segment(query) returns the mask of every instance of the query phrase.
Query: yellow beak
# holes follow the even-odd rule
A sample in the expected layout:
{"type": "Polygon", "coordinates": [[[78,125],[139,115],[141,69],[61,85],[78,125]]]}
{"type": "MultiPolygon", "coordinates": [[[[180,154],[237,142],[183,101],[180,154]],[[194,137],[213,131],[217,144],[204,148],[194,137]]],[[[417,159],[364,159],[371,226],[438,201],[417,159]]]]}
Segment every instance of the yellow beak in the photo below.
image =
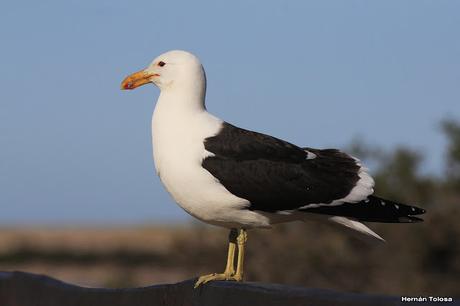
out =
{"type": "Polygon", "coordinates": [[[151,78],[157,76],[159,76],[159,74],[154,74],[148,73],[143,70],[137,72],[130,75],[123,80],[121,84],[121,89],[124,90],[131,90],[148,83],[151,82],[151,78]]]}

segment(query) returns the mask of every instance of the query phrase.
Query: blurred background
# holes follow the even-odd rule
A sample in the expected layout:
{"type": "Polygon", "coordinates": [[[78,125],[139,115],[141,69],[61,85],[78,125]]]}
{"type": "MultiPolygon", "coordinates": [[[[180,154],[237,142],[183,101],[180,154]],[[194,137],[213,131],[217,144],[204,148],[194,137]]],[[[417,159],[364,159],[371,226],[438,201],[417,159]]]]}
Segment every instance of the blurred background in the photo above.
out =
{"type": "Polygon", "coordinates": [[[173,202],[154,173],[149,120],[159,91],[148,85],[130,93],[118,90],[123,77],[148,65],[155,56],[171,49],[187,49],[200,57],[208,75],[208,110],[236,125],[274,135],[298,144],[317,148],[338,147],[362,159],[376,178],[376,194],[428,209],[424,223],[413,225],[370,224],[388,243],[371,246],[327,225],[295,223],[250,232],[246,268],[246,280],[387,294],[460,296],[460,86],[459,1],[290,1],[284,4],[277,1],[46,1],[5,1],[0,12],[0,244],[0,270],[20,270],[45,274],[85,286],[124,287],[177,281],[224,269],[228,232],[194,221],[173,202]]]}

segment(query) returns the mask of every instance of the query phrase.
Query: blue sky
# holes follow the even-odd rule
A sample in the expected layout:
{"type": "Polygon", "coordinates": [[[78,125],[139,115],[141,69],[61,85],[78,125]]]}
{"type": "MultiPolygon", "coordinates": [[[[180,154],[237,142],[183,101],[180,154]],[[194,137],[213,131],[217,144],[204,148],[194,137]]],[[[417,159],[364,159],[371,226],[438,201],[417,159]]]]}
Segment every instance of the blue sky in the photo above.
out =
{"type": "Polygon", "coordinates": [[[191,219],[170,199],[153,171],[150,134],[151,114],[159,91],[151,85],[131,92],[119,91],[119,84],[126,75],[144,67],[158,54],[171,49],[185,49],[197,54],[204,64],[208,79],[207,109],[234,124],[274,135],[301,145],[320,147],[345,147],[354,137],[389,148],[399,145],[408,145],[423,152],[427,160],[427,171],[437,172],[442,165],[444,139],[438,129],[438,121],[446,117],[460,119],[460,26],[459,1],[245,1],[10,1],[3,3],[0,13],[0,191],[0,224],[65,224],[70,223],[123,224],[153,222],[179,222],[191,219]]]}

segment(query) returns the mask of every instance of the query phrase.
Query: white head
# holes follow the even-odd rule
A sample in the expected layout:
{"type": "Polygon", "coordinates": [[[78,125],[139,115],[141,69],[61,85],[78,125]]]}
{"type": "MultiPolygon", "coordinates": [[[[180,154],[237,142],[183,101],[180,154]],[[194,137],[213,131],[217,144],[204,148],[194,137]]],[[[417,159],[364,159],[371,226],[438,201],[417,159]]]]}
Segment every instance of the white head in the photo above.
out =
{"type": "Polygon", "coordinates": [[[194,55],[188,52],[179,50],[174,50],[162,54],[153,60],[151,64],[145,69],[130,75],[124,79],[121,85],[121,89],[134,89],[148,83],[153,83],[162,91],[178,91],[186,93],[197,93],[204,95],[206,87],[206,79],[204,70],[198,58],[194,55]]]}

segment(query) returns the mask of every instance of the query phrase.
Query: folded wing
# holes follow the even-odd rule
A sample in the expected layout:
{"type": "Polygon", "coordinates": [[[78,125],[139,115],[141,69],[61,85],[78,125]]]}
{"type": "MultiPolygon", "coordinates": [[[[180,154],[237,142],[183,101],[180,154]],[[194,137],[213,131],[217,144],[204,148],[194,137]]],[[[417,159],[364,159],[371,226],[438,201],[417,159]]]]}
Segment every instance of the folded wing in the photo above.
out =
{"type": "Polygon", "coordinates": [[[324,206],[334,206],[349,202],[359,202],[366,199],[373,191],[374,182],[361,165],[358,160],[336,149],[321,150],[310,148],[301,148],[290,143],[271,136],[242,129],[226,123],[217,135],[207,138],[205,142],[205,149],[213,154],[203,160],[202,165],[232,193],[249,201],[250,205],[249,209],[270,212],[286,212],[324,206]]]}

